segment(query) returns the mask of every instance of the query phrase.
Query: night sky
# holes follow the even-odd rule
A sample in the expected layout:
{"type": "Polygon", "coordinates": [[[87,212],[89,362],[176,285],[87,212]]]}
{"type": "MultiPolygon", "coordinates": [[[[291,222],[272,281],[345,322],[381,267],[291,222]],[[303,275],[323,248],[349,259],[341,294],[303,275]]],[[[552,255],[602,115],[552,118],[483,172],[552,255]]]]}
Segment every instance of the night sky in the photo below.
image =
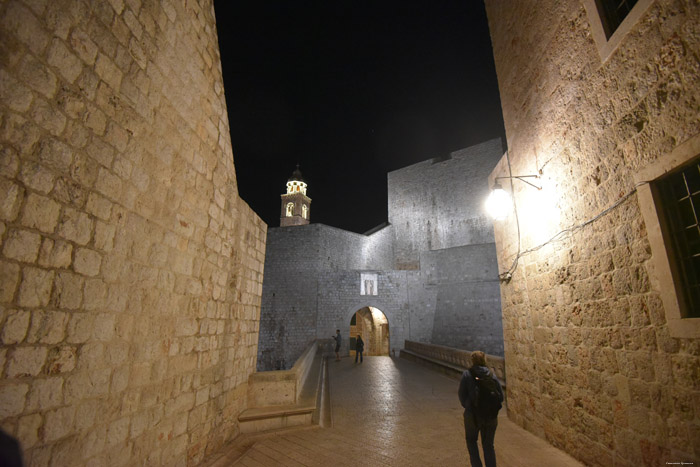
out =
{"type": "Polygon", "coordinates": [[[439,1],[333,0],[320,1],[214,0],[234,158],[240,195],[270,227],[279,227],[280,197],[297,162],[308,184],[312,223],[321,223],[361,233],[387,221],[387,172],[490,139],[504,135],[500,104],[487,21],[482,0],[439,1]]]}

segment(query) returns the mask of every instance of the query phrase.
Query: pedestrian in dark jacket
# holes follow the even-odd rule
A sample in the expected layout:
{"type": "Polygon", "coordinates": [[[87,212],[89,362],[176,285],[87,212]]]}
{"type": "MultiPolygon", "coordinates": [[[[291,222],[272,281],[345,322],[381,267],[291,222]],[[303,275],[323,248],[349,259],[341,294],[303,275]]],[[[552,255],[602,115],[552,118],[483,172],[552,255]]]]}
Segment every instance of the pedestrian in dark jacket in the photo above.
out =
{"type": "Polygon", "coordinates": [[[472,467],[482,467],[477,442],[479,434],[481,432],[481,442],[484,455],[484,460],[486,467],[496,467],[496,458],[494,444],[495,433],[497,426],[497,413],[504,398],[502,388],[498,379],[493,376],[486,365],[484,352],[476,351],[471,354],[472,367],[463,373],[460,384],[458,393],[461,404],[464,408],[464,422],[466,442],[472,467]],[[490,415],[484,415],[483,407],[478,408],[478,402],[485,400],[479,396],[480,388],[484,387],[483,382],[491,378],[496,384],[488,382],[493,388],[494,398],[498,405],[494,414],[492,409],[490,415]],[[480,385],[479,379],[483,380],[480,385]]]}
{"type": "Polygon", "coordinates": [[[363,357],[364,343],[360,335],[357,336],[356,345],[356,349],[355,362],[356,364],[358,360],[358,356],[359,354],[360,363],[364,362],[363,361],[363,357]]]}
{"type": "Polygon", "coordinates": [[[340,361],[340,358],[339,353],[342,341],[342,338],[340,334],[340,330],[338,328],[336,331],[336,335],[332,336],[335,341],[335,357],[336,357],[335,361],[340,361]]]}

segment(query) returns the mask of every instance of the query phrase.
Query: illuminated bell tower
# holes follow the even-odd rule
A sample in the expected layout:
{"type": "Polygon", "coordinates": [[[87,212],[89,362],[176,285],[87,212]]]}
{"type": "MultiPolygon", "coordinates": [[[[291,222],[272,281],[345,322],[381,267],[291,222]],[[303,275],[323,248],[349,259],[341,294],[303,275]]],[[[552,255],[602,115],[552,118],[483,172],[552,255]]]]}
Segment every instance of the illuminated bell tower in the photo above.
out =
{"type": "Polygon", "coordinates": [[[288,180],[286,186],[287,192],[281,195],[281,210],[280,227],[291,226],[305,225],[309,224],[311,199],[306,195],[307,185],[303,178],[298,165],[296,169],[288,180]]]}

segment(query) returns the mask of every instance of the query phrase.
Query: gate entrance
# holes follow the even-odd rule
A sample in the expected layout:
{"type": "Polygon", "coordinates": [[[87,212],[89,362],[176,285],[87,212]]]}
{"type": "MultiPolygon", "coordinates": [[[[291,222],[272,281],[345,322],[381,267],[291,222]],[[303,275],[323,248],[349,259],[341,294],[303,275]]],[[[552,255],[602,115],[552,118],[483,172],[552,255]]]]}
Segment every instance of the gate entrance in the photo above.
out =
{"type": "Polygon", "coordinates": [[[377,308],[371,307],[364,307],[356,312],[351,318],[350,327],[350,355],[355,357],[355,342],[359,334],[364,342],[364,356],[389,356],[389,327],[388,320],[382,311],[377,308]]]}

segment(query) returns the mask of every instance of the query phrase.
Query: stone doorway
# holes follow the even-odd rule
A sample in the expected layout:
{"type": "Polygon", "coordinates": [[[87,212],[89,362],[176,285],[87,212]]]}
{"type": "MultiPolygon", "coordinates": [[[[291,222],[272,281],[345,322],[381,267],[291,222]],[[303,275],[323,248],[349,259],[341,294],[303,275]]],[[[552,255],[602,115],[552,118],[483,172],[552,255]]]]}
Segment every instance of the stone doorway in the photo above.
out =
{"type": "Polygon", "coordinates": [[[355,357],[355,344],[357,336],[361,335],[365,344],[364,349],[364,356],[388,356],[390,347],[388,319],[380,309],[372,307],[364,307],[356,312],[351,318],[350,327],[350,356],[355,357]]]}

